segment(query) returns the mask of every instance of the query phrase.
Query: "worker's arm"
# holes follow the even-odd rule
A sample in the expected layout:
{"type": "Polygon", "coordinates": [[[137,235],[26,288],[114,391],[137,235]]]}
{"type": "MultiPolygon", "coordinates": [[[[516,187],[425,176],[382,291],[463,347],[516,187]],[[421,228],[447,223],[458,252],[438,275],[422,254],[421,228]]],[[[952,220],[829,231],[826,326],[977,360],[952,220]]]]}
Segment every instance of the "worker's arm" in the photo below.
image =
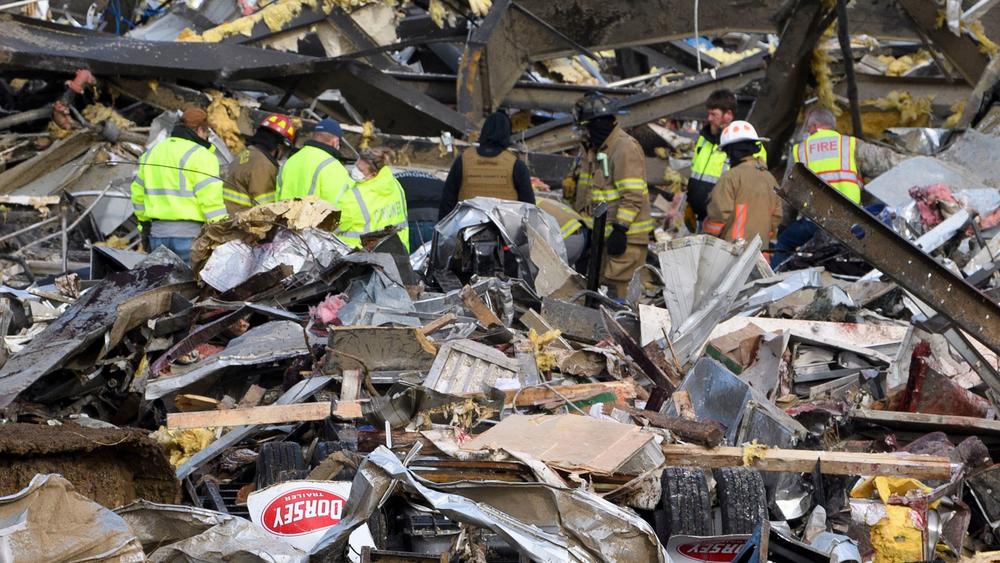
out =
{"type": "Polygon", "coordinates": [[[857,139],[856,143],[855,156],[859,171],[864,178],[872,179],[884,173],[894,167],[907,158],[907,156],[896,152],[891,149],[857,139]]]}
{"type": "Polygon", "coordinates": [[[713,236],[722,237],[726,227],[732,219],[735,205],[735,187],[732,174],[723,174],[711,193],[706,216],[702,227],[704,232],[713,236]]]}
{"type": "Polygon", "coordinates": [[[192,188],[199,207],[207,223],[216,222],[228,218],[228,213],[225,206],[223,194],[223,183],[220,177],[220,170],[218,158],[207,150],[197,150],[189,165],[191,177],[196,182],[192,188]]]}
{"type": "Polygon", "coordinates": [[[616,216],[612,219],[614,223],[620,224],[626,227],[630,227],[648,199],[648,190],[645,178],[645,158],[641,148],[637,143],[628,143],[615,158],[615,168],[613,172],[614,187],[618,192],[620,198],[616,216]]]}
{"type": "Polygon", "coordinates": [[[529,169],[524,162],[519,159],[515,162],[512,174],[513,181],[518,197],[518,201],[526,203],[535,204],[536,202],[534,191],[531,184],[531,178],[529,169]]]}
{"type": "Polygon", "coordinates": [[[453,163],[446,179],[442,193],[439,209],[439,221],[447,215],[454,209],[458,202],[458,196],[461,186],[462,176],[463,172],[461,155],[459,155],[453,163]]]}
{"type": "Polygon", "coordinates": [[[341,198],[348,194],[355,184],[344,166],[338,161],[334,161],[322,169],[317,180],[317,186],[314,195],[329,203],[335,208],[340,209],[339,207],[341,198]]]}
{"type": "MultiPolygon", "coordinates": [[[[143,177],[144,167],[141,163],[130,188],[131,192],[131,199],[136,217],[140,223],[148,221],[145,208],[145,183],[143,177]]],[[[142,162],[145,162],[145,155],[142,162]]]]}
{"type": "Polygon", "coordinates": [[[254,167],[253,173],[250,178],[247,178],[247,183],[249,194],[255,204],[260,205],[274,202],[276,199],[276,189],[277,169],[263,158],[258,161],[258,165],[254,167]]]}

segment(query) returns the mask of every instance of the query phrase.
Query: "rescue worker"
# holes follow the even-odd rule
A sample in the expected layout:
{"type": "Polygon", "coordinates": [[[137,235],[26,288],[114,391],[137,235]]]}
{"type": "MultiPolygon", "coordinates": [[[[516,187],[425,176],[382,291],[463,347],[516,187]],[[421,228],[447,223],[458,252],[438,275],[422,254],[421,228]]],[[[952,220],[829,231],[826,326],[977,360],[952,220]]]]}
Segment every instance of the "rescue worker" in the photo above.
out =
{"type": "MultiPolygon", "coordinates": [[[[711,93],[705,103],[707,112],[706,121],[696,142],[691,167],[691,172],[687,187],[687,200],[693,211],[698,222],[704,221],[710,196],[714,187],[729,166],[725,153],[717,148],[720,142],[721,132],[734,120],[737,107],[737,99],[734,93],[726,88],[711,93]]],[[[766,163],[767,155],[762,145],[755,156],[766,163]]]]}
{"type": "Polygon", "coordinates": [[[410,250],[415,250],[425,243],[431,242],[433,238],[434,228],[437,223],[439,214],[441,197],[445,182],[429,172],[416,169],[405,169],[401,170],[393,168],[393,173],[402,186],[406,195],[407,217],[410,234],[410,250]]]}
{"type": "Polygon", "coordinates": [[[232,215],[254,206],[274,202],[278,167],[279,162],[288,148],[294,146],[296,129],[290,117],[278,114],[273,114],[264,119],[248,142],[248,146],[239,153],[226,172],[223,193],[227,211],[232,215]]]}
{"type": "Polygon", "coordinates": [[[568,264],[580,270],[585,266],[578,263],[583,256],[588,244],[589,232],[592,228],[592,220],[578,213],[571,207],[562,201],[540,196],[537,200],[537,206],[555,219],[559,225],[566,249],[568,264]]]}
{"type": "Polygon", "coordinates": [[[331,118],[325,118],[316,125],[308,141],[282,165],[278,172],[276,193],[278,201],[311,196],[315,196],[332,204],[336,202],[340,195],[350,188],[352,183],[347,171],[341,162],[343,158],[339,150],[343,133],[340,124],[331,118]]]}
{"type": "Polygon", "coordinates": [[[137,174],[131,186],[131,200],[141,226],[149,222],[150,251],[163,245],[189,263],[192,243],[199,233],[204,223],[218,221],[228,217],[223,198],[223,183],[220,177],[220,164],[208,139],[209,133],[206,111],[195,106],[185,110],[180,123],[172,131],[170,136],[154,144],[140,159],[137,174]]]}
{"type": "Polygon", "coordinates": [[[587,218],[592,217],[595,206],[602,202],[608,202],[607,226],[605,233],[592,233],[596,236],[605,236],[606,240],[601,279],[618,296],[624,297],[628,284],[637,268],[645,263],[648,250],[649,234],[654,229],[645,176],[645,157],[640,144],[618,125],[616,117],[617,111],[607,97],[597,92],[591,92],[578,101],[574,108],[574,122],[584,129],[583,155],[576,176],[576,181],[564,184],[564,195],[574,210],[587,218]]]}
{"type": "Polygon", "coordinates": [[[755,156],[759,149],[761,139],[752,125],[745,121],[738,120],[733,122],[722,131],[719,147],[727,156],[732,167],[724,173],[712,192],[703,226],[704,232],[728,241],[753,240],[755,236],[759,236],[763,245],[768,246],[781,220],[782,212],[781,200],[776,193],[778,183],[765,164],[755,156]]]}
{"type": "MultiPolygon", "coordinates": [[[[818,176],[854,203],[860,206],[863,181],[858,165],[858,139],[838,133],[835,129],[837,120],[831,111],[823,108],[817,108],[807,114],[804,126],[809,135],[804,141],[793,146],[792,151],[792,161],[803,163],[818,176]]],[[[790,257],[794,251],[813,237],[817,229],[816,225],[807,219],[798,219],[785,227],[779,234],[771,264],[775,268],[790,257]]]]}
{"type": "Polygon", "coordinates": [[[505,112],[498,111],[487,117],[481,129],[478,147],[467,147],[453,163],[446,179],[439,212],[439,220],[451,212],[458,202],[476,197],[489,197],[535,204],[529,169],[513,152],[509,151],[512,122],[505,112]]]}
{"type": "Polygon", "coordinates": [[[408,253],[410,248],[409,231],[407,220],[406,195],[399,181],[395,178],[389,165],[389,153],[378,149],[371,149],[363,152],[360,159],[350,168],[350,175],[353,181],[349,189],[345,189],[334,203],[334,207],[341,211],[340,221],[335,233],[342,241],[355,248],[362,248],[362,235],[380,231],[389,227],[397,228],[399,237],[408,253]]]}

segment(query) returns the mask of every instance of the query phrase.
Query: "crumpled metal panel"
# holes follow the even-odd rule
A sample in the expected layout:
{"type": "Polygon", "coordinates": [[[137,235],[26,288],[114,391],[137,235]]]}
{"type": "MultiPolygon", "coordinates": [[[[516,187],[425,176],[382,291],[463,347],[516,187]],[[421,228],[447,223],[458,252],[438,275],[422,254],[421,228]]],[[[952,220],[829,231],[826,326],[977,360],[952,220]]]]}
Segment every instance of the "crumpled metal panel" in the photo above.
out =
{"type": "Polygon", "coordinates": [[[236,287],[254,275],[270,271],[283,264],[291,266],[296,274],[304,270],[325,268],[331,264],[336,257],[348,254],[352,250],[335,236],[319,229],[307,229],[298,234],[287,229],[281,229],[271,242],[249,245],[242,241],[236,240],[225,243],[214,250],[200,273],[200,279],[222,293],[236,287]]]}
{"type": "Polygon", "coordinates": [[[22,393],[46,375],[58,369],[76,353],[99,339],[114,324],[118,306],[132,298],[160,286],[192,280],[190,270],[169,250],[161,247],[148,256],[135,270],[112,274],[87,292],[0,369],[0,408],[6,407],[22,393]]]}
{"type": "Polygon", "coordinates": [[[117,514],[77,493],[69,481],[57,474],[37,474],[23,490],[0,498],[0,559],[7,561],[111,561],[119,563],[140,562],[145,560],[142,549],[126,522],[117,514]]]}
{"type": "MultiPolygon", "coordinates": [[[[303,356],[309,353],[302,326],[292,321],[272,321],[253,328],[242,335],[231,340],[224,350],[192,365],[185,372],[162,376],[147,383],[145,394],[147,400],[161,398],[202,380],[229,367],[258,365],[303,356]]],[[[173,371],[179,371],[179,366],[173,366],[173,371]]]]}
{"type": "Polygon", "coordinates": [[[341,555],[352,530],[364,523],[377,508],[380,500],[394,483],[398,482],[406,492],[417,495],[451,520],[490,529],[532,560],[560,563],[637,561],[665,563],[667,556],[650,526],[635,514],[583,490],[561,488],[541,483],[467,482],[448,484],[434,484],[416,476],[389,450],[381,446],[368,456],[357,472],[344,516],[339,524],[331,528],[313,551],[313,561],[334,561],[341,555]]]}
{"type": "Polygon", "coordinates": [[[736,245],[708,235],[698,235],[670,241],[659,255],[660,267],[664,283],[664,299],[672,321],[669,337],[678,362],[684,367],[698,354],[716,325],[727,317],[733,302],[751,274],[762,245],[758,236],[741,249],[736,245]]]}
{"type": "Polygon", "coordinates": [[[309,557],[301,551],[283,542],[278,541],[248,520],[215,511],[187,506],[159,504],[146,501],[139,501],[115,510],[136,535],[146,551],[150,552],[149,561],[157,563],[199,561],[238,561],[242,563],[306,563],[309,557]]]}
{"type": "Polygon", "coordinates": [[[513,248],[522,248],[529,243],[526,226],[529,225],[537,231],[563,261],[567,260],[565,245],[557,221],[552,217],[532,204],[482,197],[460,201],[455,209],[435,226],[435,244],[432,250],[432,264],[437,268],[445,269],[459,246],[458,236],[460,231],[469,227],[492,224],[496,226],[505,242],[513,248]]]}
{"type": "Polygon", "coordinates": [[[510,358],[495,348],[470,340],[460,340],[446,343],[439,349],[432,366],[422,385],[439,392],[455,395],[462,395],[488,392],[495,382],[500,378],[517,379],[519,370],[517,359],[510,358]]]}
{"type": "MultiPolygon", "coordinates": [[[[720,363],[706,356],[699,359],[683,380],[678,390],[687,392],[699,419],[715,420],[726,428],[725,436],[728,443],[737,444],[744,440],[757,439],[766,445],[787,446],[794,443],[793,437],[804,437],[807,433],[806,429],[776,406],[761,393],[752,388],[720,363]],[[778,444],[767,440],[778,440],[778,444]],[[752,414],[747,419],[748,412],[752,414]]],[[[661,410],[661,414],[677,416],[673,402],[667,402],[661,410]]]]}

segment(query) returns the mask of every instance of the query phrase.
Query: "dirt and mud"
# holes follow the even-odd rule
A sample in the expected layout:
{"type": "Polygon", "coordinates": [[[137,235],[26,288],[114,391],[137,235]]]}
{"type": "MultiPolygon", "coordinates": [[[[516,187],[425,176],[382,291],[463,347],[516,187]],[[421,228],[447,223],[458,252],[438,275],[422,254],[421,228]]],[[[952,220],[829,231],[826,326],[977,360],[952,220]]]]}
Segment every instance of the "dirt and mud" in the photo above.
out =
{"type": "Polygon", "coordinates": [[[56,426],[25,424],[2,424],[0,428],[0,495],[7,495],[21,490],[37,473],[58,473],[73,483],[78,492],[109,508],[115,508],[141,498],[156,502],[173,503],[179,501],[179,486],[172,469],[161,448],[142,431],[135,429],[90,429],[71,424],[56,426]]]}

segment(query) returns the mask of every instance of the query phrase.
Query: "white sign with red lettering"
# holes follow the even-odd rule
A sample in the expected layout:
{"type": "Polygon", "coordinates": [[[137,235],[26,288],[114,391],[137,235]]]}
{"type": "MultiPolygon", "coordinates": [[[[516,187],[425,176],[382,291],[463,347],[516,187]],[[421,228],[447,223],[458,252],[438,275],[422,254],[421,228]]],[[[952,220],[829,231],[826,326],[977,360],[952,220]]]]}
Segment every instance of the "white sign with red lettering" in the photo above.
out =
{"type": "MultiPolygon", "coordinates": [[[[351,481],[312,481],[298,480],[284,482],[250,494],[247,501],[251,520],[270,534],[308,553],[329,528],[339,523],[344,513],[351,489],[351,481]]],[[[351,533],[349,542],[359,554],[363,545],[375,546],[366,524],[351,533]]]]}
{"type": "Polygon", "coordinates": [[[749,535],[736,535],[705,537],[674,535],[670,538],[667,544],[667,551],[671,561],[675,563],[730,563],[749,538],[749,535]]]}

